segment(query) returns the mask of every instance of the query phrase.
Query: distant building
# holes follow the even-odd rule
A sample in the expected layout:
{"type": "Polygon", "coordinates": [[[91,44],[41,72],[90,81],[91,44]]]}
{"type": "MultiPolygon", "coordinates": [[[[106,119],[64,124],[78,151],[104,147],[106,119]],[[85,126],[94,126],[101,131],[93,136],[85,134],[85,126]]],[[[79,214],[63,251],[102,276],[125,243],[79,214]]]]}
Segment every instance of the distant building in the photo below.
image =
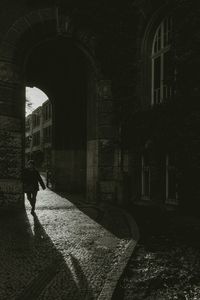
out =
{"type": "Polygon", "coordinates": [[[52,138],[52,108],[51,104],[48,99],[43,105],[34,110],[31,114],[26,117],[25,140],[25,160],[34,159],[35,162],[38,168],[42,170],[46,170],[50,168],[51,164],[51,160],[52,138]]]}

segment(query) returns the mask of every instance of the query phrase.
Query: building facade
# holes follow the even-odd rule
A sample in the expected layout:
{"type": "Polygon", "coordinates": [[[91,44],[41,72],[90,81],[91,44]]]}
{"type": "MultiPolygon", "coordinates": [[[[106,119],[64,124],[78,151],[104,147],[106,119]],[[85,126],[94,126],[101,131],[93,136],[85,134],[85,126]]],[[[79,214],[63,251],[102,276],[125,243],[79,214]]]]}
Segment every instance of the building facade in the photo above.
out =
{"type": "Polygon", "coordinates": [[[51,167],[52,153],[51,155],[52,149],[52,108],[51,104],[49,100],[47,100],[41,106],[37,108],[30,114],[26,117],[25,134],[25,161],[32,159],[34,160],[36,165],[40,170],[45,171],[49,170],[51,167]]]}
{"type": "MultiPolygon", "coordinates": [[[[124,186],[128,191],[128,205],[135,205],[152,206],[162,209],[175,209],[199,213],[199,198],[198,179],[200,174],[199,145],[199,133],[197,129],[200,125],[199,86],[200,81],[197,69],[199,58],[198,50],[200,29],[199,25],[200,15],[200,5],[195,1],[166,1],[160,4],[156,1],[136,1],[140,12],[140,20],[137,24],[138,32],[134,34],[137,41],[134,60],[131,65],[136,82],[127,85],[127,103],[120,101],[120,110],[124,112],[124,119],[119,121],[121,129],[122,150],[124,154],[124,186]]],[[[130,82],[130,75],[127,81],[130,82]]]]}

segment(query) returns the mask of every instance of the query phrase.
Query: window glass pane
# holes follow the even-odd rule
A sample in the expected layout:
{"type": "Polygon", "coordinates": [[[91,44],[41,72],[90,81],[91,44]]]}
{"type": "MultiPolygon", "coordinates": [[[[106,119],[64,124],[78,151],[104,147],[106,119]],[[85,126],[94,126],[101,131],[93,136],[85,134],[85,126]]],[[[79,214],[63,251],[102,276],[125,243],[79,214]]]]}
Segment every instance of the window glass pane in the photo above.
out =
{"type": "Polygon", "coordinates": [[[158,53],[161,49],[161,27],[157,30],[154,41],[153,52],[154,54],[158,53]]]}
{"type": "Polygon", "coordinates": [[[172,28],[172,17],[169,17],[165,19],[163,24],[164,28],[164,47],[169,46],[170,40],[171,40],[172,28]]]}
{"type": "Polygon", "coordinates": [[[158,52],[161,48],[161,25],[160,28],[158,30],[158,52]]]}
{"type": "Polygon", "coordinates": [[[168,42],[169,30],[169,18],[166,18],[163,23],[163,29],[164,33],[163,31],[164,37],[164,47],[167,46],[169,41],[168,42]]]}
{"type": "Polygon", "coordinates": [[[155,35],[153,47],[152,64],[152,72],[153,70],[152,77],[153,77],[152,84],[152,103],[159,103],[166,99],[170,98],[172,93],[172,80],[174,80],[174,74],[173,76],[174,70],[173,65],[171,59],[170,44],[172,28],[172,18],[167,16],[161,23],[157,30],[155,35]]]}
{"type": "Polygon", "coordinates": [[[154,59],[154,89],[160,88],[160,87],[161,81],[160,83],[161,75],[161,57],[157,57],[159,58],[154,59]]]}
{"type": "Polygon", "coordinates": [[[173,69],[171,60],[171,56],[170,51],[163,53],[163,62],[164,60],[163,69],[164,72],[163,77],[163,81],[164,79],[163,86],[163,93],[165,97],[165,98],[169,98],[171,95],[171,84],[173,73],[172,75],[173,69]]]}

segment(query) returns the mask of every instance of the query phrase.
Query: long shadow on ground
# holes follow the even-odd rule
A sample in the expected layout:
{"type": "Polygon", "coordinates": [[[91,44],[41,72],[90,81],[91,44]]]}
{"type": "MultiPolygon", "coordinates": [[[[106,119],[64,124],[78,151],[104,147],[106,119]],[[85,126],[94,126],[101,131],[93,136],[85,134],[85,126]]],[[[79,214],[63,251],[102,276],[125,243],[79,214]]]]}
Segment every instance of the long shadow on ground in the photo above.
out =
{"type": "Polygon", "coordinates": [[[90,203],[86,202],[86,198],[82,195],[76,194],[70,194],[63,192],[57,192],[58,195],[65,198],[75,205],[79,210],[99,224],[112,234],[120,239],[127,239],[134,238],[136,241],[138,238],[138,229],[136,223],[134,228],[132,228],[132,232],[128,221],[126,216],[123,211],[114,206],[109,205],[105,203],[90,203]],[[132,236],[134,229],[135,231],[135,237],[132,236]]]}
{"type": "Polygon", "coordinates": [[[70,254],[69,259],[65,260],[60,252],[56,248],[42,226],[36,214],[34,216],[34,225],[32,230],[27,215],[25,211],[14,213],[5,213],[1,215],[0,222],[0,253],[1,257],[0,264],[0,300],[6,300],[13,299],[17,300],[48,299],[71,299],[72,294],[74,299],[84,299],[87,293],[87,299],[94,299],[91,289],[77,259],[70,254]],[[69,265],[73,267],[73,274],[71,273],[69,265]],[[51,282],[51,285],[47,285],[51,282]]]}

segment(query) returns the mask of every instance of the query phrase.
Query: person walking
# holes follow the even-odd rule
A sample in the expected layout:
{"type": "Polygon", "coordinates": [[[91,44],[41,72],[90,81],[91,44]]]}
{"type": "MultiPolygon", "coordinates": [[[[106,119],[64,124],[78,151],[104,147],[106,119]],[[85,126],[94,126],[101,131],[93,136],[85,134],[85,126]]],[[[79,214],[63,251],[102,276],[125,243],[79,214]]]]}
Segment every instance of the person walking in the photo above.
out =
{"type": "Polygon", "coordinates": [[[44,183],[38,171],[35,167],[34,161],[33,160],[29,160],[27,164],[27,168],[24,169],[23,179],[24,191],[25,192],[30,203],[32,208],[31,210],[31,214],[34,215],[36,201],[37,193],[39,189],[39,182],[41,186],[44,190],[46,188],[44,183]]]}

